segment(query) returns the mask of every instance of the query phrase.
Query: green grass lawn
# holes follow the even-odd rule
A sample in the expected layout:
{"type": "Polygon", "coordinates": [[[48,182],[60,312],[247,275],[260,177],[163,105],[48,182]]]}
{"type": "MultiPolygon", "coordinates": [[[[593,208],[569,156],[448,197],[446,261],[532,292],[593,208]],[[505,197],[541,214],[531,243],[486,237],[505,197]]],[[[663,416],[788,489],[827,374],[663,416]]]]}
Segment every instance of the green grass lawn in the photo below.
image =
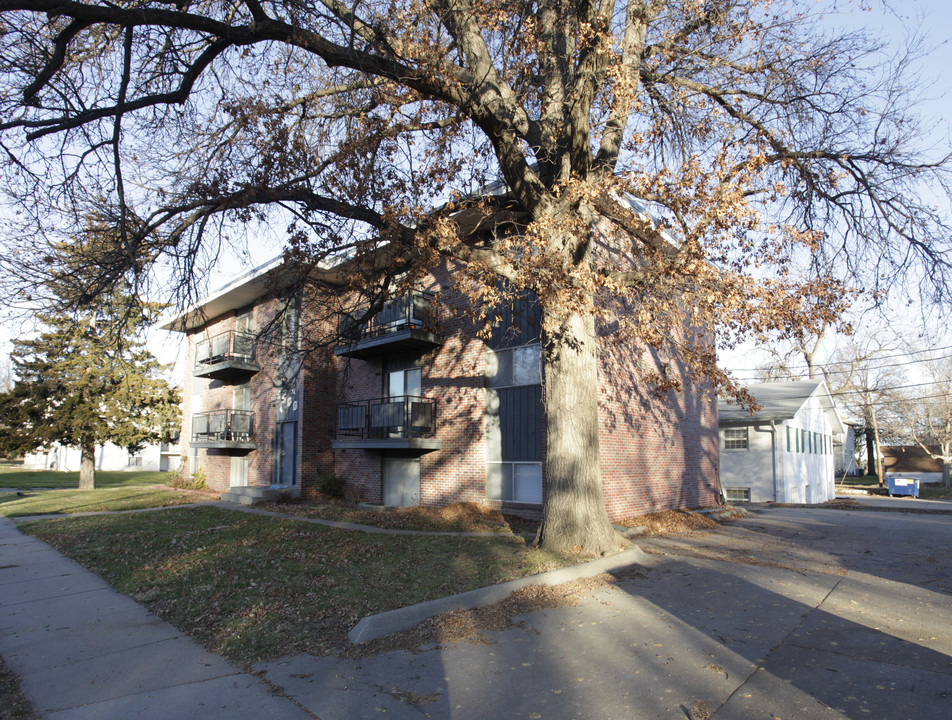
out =
{"type": "Polygon", "coordinates": [[[879,482],[877,475],[867,475],[865,476],[849,476],[843,479],[837,481],[837,486],[843,485],[850,486],[878,486],[879,482]]]}
{"type": "Polygon", "coordinates": [[[941,485],[929,484],[931,485],[920,485],[920,497],[925,499],[940,500],[952,500],[952,490],[941,485]]]}
{"type": "Polygon", "coordinates": [[[304,652],[319,655],[349,646],[345,634],[364,616],[564,566],[575,560],[533,548],[513,536],[457,537],[383,535],[341,530],[284,519],[251,515],[209,507],[180,509],[158,513],[57,519],[22,523],[19,528],[46,541],[224,657],[245,666],[259,660],[304,652]]]}
{"type": "MultiPolygon", "coordinates": [[[[30,489],[35,488],[79,488],[79,473],[42,470],[25,470],[20,466],[12,466],[4,463],[0,468],[0,488],[30,489]]],[[[95,483],[97,488],[110,488],[142,485],[167,484],[176,473],[160,472],[138,472],[100,471],[95,473],[95,483]]]]}
{"type": "Polygon", "coordinates": [[[43,514],[64,514],[84,512],[126,510],[169,506],[212,499],[210,495],[184,491],[175,491],[159,486],[134,485],[126,487],[109,487],[90,490],[62,490],[50,489],[34,491],[23,491],[24,497],[8,491],[0,494],[0,514],[9,517],[20,517],[43,514]]]}

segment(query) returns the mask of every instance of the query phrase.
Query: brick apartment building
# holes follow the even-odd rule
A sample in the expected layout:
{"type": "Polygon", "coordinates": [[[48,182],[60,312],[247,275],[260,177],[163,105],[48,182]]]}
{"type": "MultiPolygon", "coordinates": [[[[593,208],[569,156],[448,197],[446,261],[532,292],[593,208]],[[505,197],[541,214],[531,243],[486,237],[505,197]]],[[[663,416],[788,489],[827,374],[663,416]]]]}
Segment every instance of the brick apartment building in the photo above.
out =
{"type": "MultiPolygon", "coordinates": [[[[275,487],[309,495],[319,473],[332,472],[343,478],[349,496],[374,504],[399,506],[473,501],[531,514],[540,512],[544,491],[544,399],[538,333],[531,302],[505,312],[489,333],[479,333],[465,314],[452,311],[462,300],[453,294],[447,271],[433,275],[410,297],[395,299],[364,324],[345,323],[344,341],[300,354],[295,351],[317,324],[308,315],[322,300],[312,288],[292,293],[281,289],[282,261],[274,261],[234,281],[161,327],[188,334],[182,442],[189,472],[202,467],[212,488],[251,497],[275,487]]],[[[685,382],[684,391],[659,400],[645,390],[635,353],[604,338],[599,345],[600,448],[606,509],[613,520],[662,509],[714,505],[717,495],[718,440],[716,399],[685,382]]]]}

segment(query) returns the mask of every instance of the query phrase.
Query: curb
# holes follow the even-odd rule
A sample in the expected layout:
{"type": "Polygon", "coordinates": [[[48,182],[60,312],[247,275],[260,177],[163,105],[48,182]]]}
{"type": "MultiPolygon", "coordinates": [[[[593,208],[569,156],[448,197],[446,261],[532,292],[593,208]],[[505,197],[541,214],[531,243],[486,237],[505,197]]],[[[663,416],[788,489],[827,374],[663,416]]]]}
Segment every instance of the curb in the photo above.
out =
{"type": "Polygon", "coordinates": [[[513,591],[532,585],[550,586],[585,577],[589,577],[637,564],[651,563],[650,557],[639,548],[635,547],[619,554],[547,572],[393,610],[363,618],[348,634],[348,638],[354,645],[374,640],[417,626],[430,617],[456,610],[477,608],[505,600],[513,591]]]}

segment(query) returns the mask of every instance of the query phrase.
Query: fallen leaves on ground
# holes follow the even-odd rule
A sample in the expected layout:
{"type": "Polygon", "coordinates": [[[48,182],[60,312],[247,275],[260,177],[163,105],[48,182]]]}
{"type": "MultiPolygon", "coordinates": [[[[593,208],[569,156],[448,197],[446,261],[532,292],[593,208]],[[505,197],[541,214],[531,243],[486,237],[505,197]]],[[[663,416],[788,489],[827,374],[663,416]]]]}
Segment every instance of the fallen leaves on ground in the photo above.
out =
{"type": "Polygon", "coordinates": [[[354,504],[343,500],[319,499],[266,504],[259,506],[277,512],[296,516],[334,520],[391,529],[433,531],[515,533],[534,532],[538,525],[538,521],[502,514],[499,510],[473,502],[461,502],[441,507],[361,508],[354,504]]]}
{"type": "Polygon", "coordinates": [[[550,586],[529,586],[515,591],[503,601],[479,608],[457,610],[430,618],[415,628],[356,646],[345,654],[349,656],[359,657],[400,650],[413,652],[421,647],[458,642],[468,642],[478,644],[489,644],[493,641],[485,633],[504,631],[521,624],[514,622],[518,616],[541,610],[578,605],[594,590],[611,586],[616,579],[607,573],[550,586]]]}
{"type": "Polygon", "coordinates": [[[617,524],[627,527],[635,527],[640,526],[646,528],[645,535],[655,535],[713,529],[718,527],[718,523],[706,515],[686,510],[668,510],[629,518],[617,524]]]}

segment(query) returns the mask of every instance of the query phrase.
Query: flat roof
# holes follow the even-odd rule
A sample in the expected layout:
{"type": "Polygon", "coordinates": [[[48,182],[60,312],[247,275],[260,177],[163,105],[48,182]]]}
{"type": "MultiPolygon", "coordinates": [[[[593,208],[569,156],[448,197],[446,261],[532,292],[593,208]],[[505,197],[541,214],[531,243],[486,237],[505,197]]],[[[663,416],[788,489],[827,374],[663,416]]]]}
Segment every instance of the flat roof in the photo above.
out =
{"type": "Polygon", "coordinates": [[[159,321],[158,327],[164,330],[182,332],[201,326],[209,319],[250,304],[267,292],[274,282],[274,272],[284,264],[284,258],[282,254],[235,278],[184,310],[176,312],[159,321]]]}

